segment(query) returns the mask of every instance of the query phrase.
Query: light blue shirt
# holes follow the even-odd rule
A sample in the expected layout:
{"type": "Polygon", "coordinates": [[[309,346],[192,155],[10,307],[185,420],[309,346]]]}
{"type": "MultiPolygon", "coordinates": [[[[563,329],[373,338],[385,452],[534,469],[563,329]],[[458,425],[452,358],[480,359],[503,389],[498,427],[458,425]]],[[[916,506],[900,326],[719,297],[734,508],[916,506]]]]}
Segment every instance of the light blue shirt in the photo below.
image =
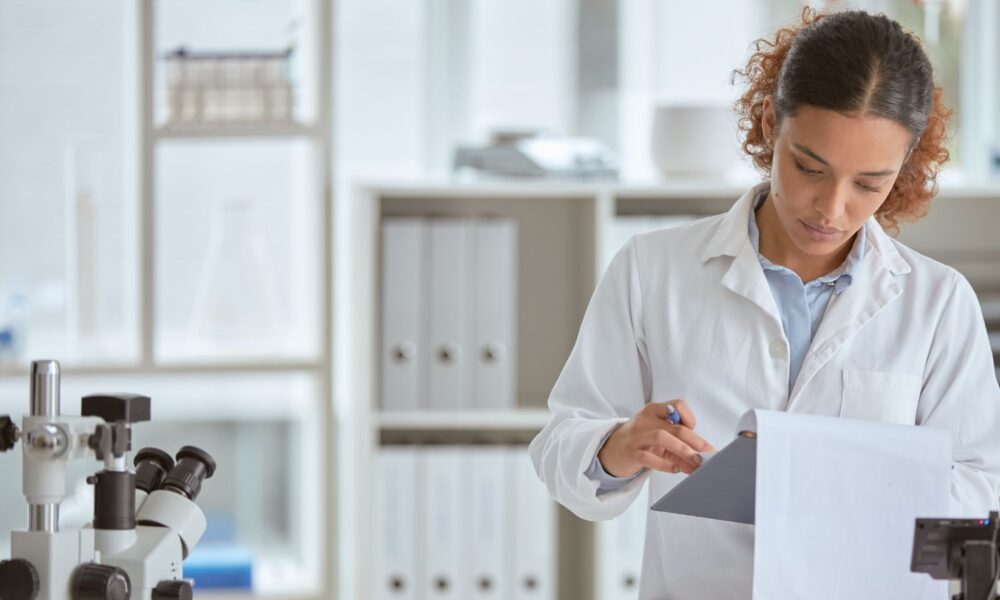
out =
{"type": "MultiPolygon", "coordinates": [[[[768,189],[763,189],[754,200],[754,210],[749,214],[748,233],[777,306],[790,353],[789,378],[788,389],[790,393],[793,388],[808,349],[831,299],[836,294],[840,294],[851,285],[859,273],[865,250],[865,237],[867,224],[862,226],[845,261],[836,269],[830,273],[804,284],[796,273],[787,268],[773,263],[759,253],[759,230],[756,223],[755,214],[767,197],[768,189]]],[[[599,483],[598,493],[605,493],[619,489],[636,476],[619,478],[608,474],[596,456],[586,473],[587,477],[599,483]]],[[[609,432],[598,448],[602,447],[605,440],[610,436],[609,432]]]]}

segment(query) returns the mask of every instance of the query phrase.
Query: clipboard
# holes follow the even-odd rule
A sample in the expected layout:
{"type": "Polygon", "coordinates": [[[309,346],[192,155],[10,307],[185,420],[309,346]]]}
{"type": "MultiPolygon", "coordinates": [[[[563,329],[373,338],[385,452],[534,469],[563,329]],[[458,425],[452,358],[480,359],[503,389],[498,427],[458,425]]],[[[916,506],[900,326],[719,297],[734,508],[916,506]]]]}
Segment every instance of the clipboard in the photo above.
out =
{"type": "Polygon", "coordinates": [[[714,455],[651,506],[650,510],[753,525],[755,520],[757,439],[755,431],[741,431],[735,440],[714,455]]]}

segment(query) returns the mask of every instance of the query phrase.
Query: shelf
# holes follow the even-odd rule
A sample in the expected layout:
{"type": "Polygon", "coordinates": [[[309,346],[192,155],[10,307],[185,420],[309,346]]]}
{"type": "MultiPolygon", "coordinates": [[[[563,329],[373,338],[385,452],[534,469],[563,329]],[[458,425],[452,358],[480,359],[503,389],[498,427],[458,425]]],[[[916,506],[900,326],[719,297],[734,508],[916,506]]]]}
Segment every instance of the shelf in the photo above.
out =
{"type": "Polygon", "coordinates": [[[470,410],[462,411],[423,411],[401,412],[383,412],[374,414],[376,425],[382,432],[421,432],[425,431],[482,432],[505,432],[509,431],[532,432],[540,431],[548,422],[551,416],[547,409],[517,409],[506,411],[470,410]]]}
{"type": "MultiPolygon", "coordinates": [[[[627,200],[716,199],[728,199],[730,205],[751,187],[761,181],[756,179],[734,179],[682,178],[642,181],[584,180],[513,178],[484,178],[480,180],[452,179],[444,177],[362,181],[358,186],[375,196],[395,198],[460,197],[465,199],[499,197],[560,198],[582,196],[592,197],[599,194],[627,200]]],[[[941,182],[938,196],[942,198],[1000,198],[1000,181],[989,181],[974,183],[954,181],[941,182]]]]}
{"type": "MultiPolygon", "coordinates": [[[[76,364],[60,361],[60,372],[64,375],[148,375],[181,373],[186,374],[244,372],[271,372],[310,371],[325,368],[320,360],[287,360],[275,358],[263,358],[259,360],[245,361],[172,362],[147,365],[135,363],[103,364],[76,364]]],[[[29,377],[29,366],[19,367],[5,366],[0,368],[0,377],[29,377]]]]}
{"type": "Polygon", "coordinates": [[[313,125],[297,124],[262,125],[258,126],[248,125],[235,125],[228,127],[214,126],[192,127],[188,126],[166,127],[162,126],[152,130],[153,138],[159,140],[200,140],[254,138],[282,138],[319,137],[322,133],[319,128],[313,125]]]}

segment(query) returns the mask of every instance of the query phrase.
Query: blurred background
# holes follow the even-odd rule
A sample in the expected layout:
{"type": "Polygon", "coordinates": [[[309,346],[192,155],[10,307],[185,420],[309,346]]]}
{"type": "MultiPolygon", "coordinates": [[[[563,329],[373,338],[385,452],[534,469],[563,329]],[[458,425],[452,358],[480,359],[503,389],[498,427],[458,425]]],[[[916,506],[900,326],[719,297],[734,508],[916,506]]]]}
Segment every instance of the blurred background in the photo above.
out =
{"type": "MultiPolygon", "coordinates": [[[[199,500],[211,525],[185,567],[203,590],[226,597],[391,598],[635,598],[645,516],[641,510],[595,527],[557,508],[535,480],[525,446],[546,421],[545,401],[573,342],[589,296],[608,259],[632,234],[723,211],[760,177],[740,155],[732,104],[743,88],[731,73],[745,64],[754,40],[799,20],[800,0],[0,0],[0,414],[27,412],[29,361],[54,357],[63,366],[63,411],[78,415],[80,395],[124,389],[153,397],[153,421],[135,427],[135,447],[200,445],[220,464],[199,500]]],[[[1000,357],[1000,49],[1000,4],[991,0],[830,0],[807,3],[818,9],[862,8],[887,14],[921,37],[955,117],[940,196],[925,221],[903,228],[902,240],[960,269],[978,288],[996,356],[1000,357]]],[[[18,457],[0,454],[0,558],[9,555],[8,533],[27,524],[18,457]]],[[[99,465],[85,460],[75,465],[62,516],[67,527],[89,521],[91,488],[82,480],[99,465]]]]}

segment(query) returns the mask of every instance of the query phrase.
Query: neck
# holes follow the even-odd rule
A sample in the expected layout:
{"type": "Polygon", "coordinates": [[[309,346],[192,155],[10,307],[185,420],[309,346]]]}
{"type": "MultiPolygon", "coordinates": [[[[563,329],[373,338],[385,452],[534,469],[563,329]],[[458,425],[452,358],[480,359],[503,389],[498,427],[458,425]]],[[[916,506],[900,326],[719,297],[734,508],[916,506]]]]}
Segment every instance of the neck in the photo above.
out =
{"type": "Polygon", "coordinates": [[[769,192],[767,197],[754,216],[759,232],[759,253],[773,263],[788,268],[797,274],[803,283],[807,283],[832,271],[842,264],[848,255],[853,244],[854,235],[833,253],[825,256],[810,255],[798,248],[786,232],[779,219],[769,192]]]}

